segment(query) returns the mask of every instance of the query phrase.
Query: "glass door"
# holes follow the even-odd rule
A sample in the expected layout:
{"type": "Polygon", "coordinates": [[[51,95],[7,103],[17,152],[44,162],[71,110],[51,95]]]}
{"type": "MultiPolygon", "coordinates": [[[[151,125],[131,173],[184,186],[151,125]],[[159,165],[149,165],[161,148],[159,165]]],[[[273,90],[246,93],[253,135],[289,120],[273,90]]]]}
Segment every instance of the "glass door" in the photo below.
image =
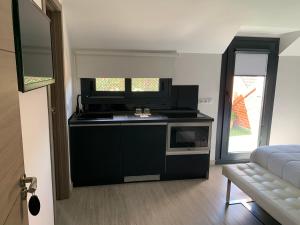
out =
{"type": "Polygon", "coordinates": [[[232,42],[224,54],[222,62],[222,75],[221,79],[220,92],[217,142],[216,161],[222,163],[230,162],[247,161],[249,160],[251,152],[261,145],[268,145],[271,125],[276,79],[278,59],[278,47],[279,43],[278,39],[251,38],[243,37],[237,37],[232,42]]]}
{"type": "Polygon", "coordinates": [[[268,54],[264,53],[259,54],[250,52],[236,52],[235,69],[233,80],[233,86],[231,102],[231,110],[230,125],[228,151],[230,153],[250,153],[260,145],[260,137],[261,119],[264,100],[265,86],[267,71],[268,54]],[[251,69],[252,65],[255,69],[251,69]]]}

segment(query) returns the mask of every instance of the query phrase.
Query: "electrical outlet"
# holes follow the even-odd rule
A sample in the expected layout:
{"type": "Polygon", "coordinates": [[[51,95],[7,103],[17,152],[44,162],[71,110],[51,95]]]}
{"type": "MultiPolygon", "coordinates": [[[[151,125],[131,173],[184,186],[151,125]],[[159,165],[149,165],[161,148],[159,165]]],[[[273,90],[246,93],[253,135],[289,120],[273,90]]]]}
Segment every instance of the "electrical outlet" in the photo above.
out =
{"type": "Polygon", "coordinates": [[[199,103],[202,104],[212,104],[212,98],[210,97],[205,97],[203,98],[199,98],[199,103]]]}

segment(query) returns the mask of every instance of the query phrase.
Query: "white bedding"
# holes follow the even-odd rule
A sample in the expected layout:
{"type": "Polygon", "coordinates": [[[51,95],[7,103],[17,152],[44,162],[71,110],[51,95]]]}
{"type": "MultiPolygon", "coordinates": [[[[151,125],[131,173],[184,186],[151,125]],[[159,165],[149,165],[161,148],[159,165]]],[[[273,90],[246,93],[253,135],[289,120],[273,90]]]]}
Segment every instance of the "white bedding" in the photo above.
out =
{"type": "Polygon", "coordinates": [[[273,146],[265,146],[257,148],[251,155],[251,161],[258,164],[272,173],[278,176],[284,180],[289,182],[299,188],[300,188],[300,145],[275,145],[273,146]]]}

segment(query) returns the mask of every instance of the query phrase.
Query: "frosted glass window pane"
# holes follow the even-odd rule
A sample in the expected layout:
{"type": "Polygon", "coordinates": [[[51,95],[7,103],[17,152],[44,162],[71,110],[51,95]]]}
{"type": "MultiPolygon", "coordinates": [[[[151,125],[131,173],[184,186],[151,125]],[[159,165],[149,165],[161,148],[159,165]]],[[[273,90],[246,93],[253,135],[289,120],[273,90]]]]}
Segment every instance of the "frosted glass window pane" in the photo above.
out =
{"type": "Polygon", "coordinates": [[[125,78],[96,78],[96,91],[100,91],[115,92],[124,92],[125,90],[125,78]]]}
{"type": "Polygon", "coordinates": [[[267,75],[268,54],[264,53],[252,53],[240,52],[236,52],[235,63],[235,75],[267,75]]]}
{"type": "Polygon", "coordinates": [[[159,78],[132,78],[132,91],[135,92],[159,92],[159,78]]]}

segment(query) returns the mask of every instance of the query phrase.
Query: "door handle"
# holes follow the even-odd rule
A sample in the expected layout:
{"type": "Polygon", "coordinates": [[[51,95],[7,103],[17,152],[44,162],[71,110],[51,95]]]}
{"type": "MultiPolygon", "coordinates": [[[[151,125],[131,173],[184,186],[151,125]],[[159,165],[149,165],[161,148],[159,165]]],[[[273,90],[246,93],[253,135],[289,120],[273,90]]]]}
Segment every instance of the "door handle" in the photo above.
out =
{"type": "Polygon", "coordinates": [[[39,198],[35,195],[35,191],[37,190],[37,178],[35,177],[26,177],[25,173],[24,176],[21,177],[20,181],[20,185],[22,189],[21,192],[21,196],[23,200],[26,200],[27,198],[27,194],[29,193],[33,194],[32,195],[29,200],[28,204],[28,208],[31,214],[34,216],[38,215],[38,214],[40,210],[40,202],[39,198]],[[27,188],[26,184],[29,184],[29,187],[27,188]]]}
{"type": "Polygon", "coordinates": [[[225,98],[227,98],[225,101],[227,100],[230,105],[231,105],[232,101],[232,97],[230,95],[228,91],[226,91],[225,94],[225,98]]]}
{"type": "Polygon", "coordinates": [[[52,113],[56,113],[56,108],[55,107],[51,107],[51,111],[52,113]]]}
{"type": "Polygon", "coordinates": [[[20,181],[20,185],[22,189],[21,193],[23,201],[24,200],[26,200],[28,192],[29,193],[34,194],[37,188],[37,178],[35,177],[26,177],[26,175],[25,175],[21,177],[20,181]],[[26,184],[29,184],[29,187],[27,188],[26,184]]]}

